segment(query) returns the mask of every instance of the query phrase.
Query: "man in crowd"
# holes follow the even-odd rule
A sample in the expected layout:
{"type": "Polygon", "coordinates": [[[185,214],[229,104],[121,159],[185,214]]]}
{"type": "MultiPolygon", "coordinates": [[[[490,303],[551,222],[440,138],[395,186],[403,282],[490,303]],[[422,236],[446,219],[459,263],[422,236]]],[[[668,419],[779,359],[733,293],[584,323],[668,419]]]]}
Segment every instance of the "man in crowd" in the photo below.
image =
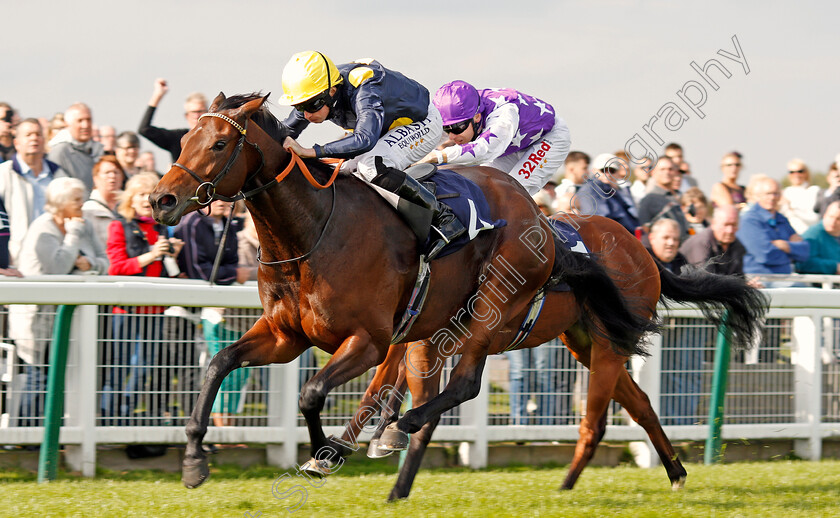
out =
{"type": "Polygon", "coordinates": [[[568,193],[574,194],[584,183],[588,174],[590,162],[590,157],[585,153],[578,151],[571,151],[567,156],[564,163],[565,168],[564,177],[559,185],[555,188],[556,196],[559,196],[568,193]]]}
{"type": "MultiPolygon", "coordinates": [[[[747,252],[744,258],[744,273],[751,273],[788,274],[792,273],[792,261],[806,261],[809,256],[810,243],[804,241],[794,230],[785,216],[778,211],[781,192],[777,181],[768,177],[754,179],[753,196],[756,202],[742,214],[737,237],[743,244],[747,252]]],[[[784,284],[773,282],[764,284],[768,287],[789,287],[790,283],[784,284]]]]}
{"type": "Polygon", "coordinates": [[[639,225],[638,212],[628,185],[624,180],[627,169],[614,154],[605,153],[596,156],[592,164],[593,174],[577,192],[575,200],[580,214],[593,214],[603,216],[614,220],[621,224],[632,234],[639,225]]]}
{"type": "Polygon", "coordinates": [[[82,103],[76,103],[69,107],[65,113],[64,118],[67,125],[67,135],[52,145],[48,158],[60,166],[70,176],[82,180],[89,193],[94,187],[92,177],[92,170],[93,166],[103,154],[103,145],[92,140],[92,115],[88,106],[82,103]]]}
{"type": "Polygon", "coordinates": [[[661,218],[670,218],[679,224],[681,238],[685,239],[688,235],[689,226],[682,212],[679,200],[673,186],[680,178],[679,168],[668,157],[660,157],[652,172],[652,180],[654,184],[650,191],[641,201],[638,208],[639,220],[642,225],[649,225],[661,218]]]}
{"type": "Polygon", "coordinates": [[[672,160],[675,166],[679,169],[681,177],[679,189],[682,193],[693,187],[698,187],[697,180],[691,175],[690,166],[684,159],[684,152],[682,146],[677,143],[674,142],[667,144],[664,150],[664,155],[672,160]]]}
{"type": "Polygon", "coordinates": [[[17,257],[21,244],[30,224],[43,213],[46,200],[46,187],[54,178],[68,175],[56,164],[45,158],[45,140],[42,127],[38,121],[32,118],[23,120],[17,127],[14,142],[16,153],[12,159],[0,164],[0,197],[4,202],[10,221],[10,235],[9,248],[12,264],[16,264],[17,257]]]}
{"type": "Polygon", "coordinates": [[[149,140],[157,146],[169,152],[174,163],[181,153],[181,138],[190,130],[195,127],[200,116],[208,110],[207,99],[201,93],[193,93],[188,96],[184,105],[185,117],[189,128],[169,130],[152,126],[152,119],[159,103],[168,91],[167,80],[158,78],[155,82],[153,94],[138,130],[139,134],[149,140]]]}
{"type": "Polygon", "coordinates": [[[833,201],[826,209],[821,221],[808,228],[802,237],[810,245],[810,253],[807,260],[796,262],[797,271],[801,273],[826,274],[831,275],[840,274],[840,201],[833,201]]]}
{"type": "Polygon", "coordinates": [[[743,275],[743,260],[746,250],[741,242],[736,238],[739,222],[739,211],[733,206],[724,206],[718,208],[714,211],[710,227],[688,238],[679,250],[692,265],[703,268],[712,273],[724,275],[743,275]]]}
{"type": "Polygon", "coordinates": [[[153,172],[159,174],[156,169],[155,157],[153,152],[149,151],[145,151],[140,153],[135,163],[136,166],[143,172],[153,172]]]}
{"type": "Polygon", "coordinates": [[[106,125],[99,127],[99,142],[103,145],[103,154],[114,154],[116,145],[116,131],[114,127],[106,125]]]}
{"type": "Polygon", "coordinates": [[[138,135],[131,131],[124,131],[116,138],[116,157],[127,178],[131,177],[141,171],[136,163],[139,153],[140,143],[138,135]]]}

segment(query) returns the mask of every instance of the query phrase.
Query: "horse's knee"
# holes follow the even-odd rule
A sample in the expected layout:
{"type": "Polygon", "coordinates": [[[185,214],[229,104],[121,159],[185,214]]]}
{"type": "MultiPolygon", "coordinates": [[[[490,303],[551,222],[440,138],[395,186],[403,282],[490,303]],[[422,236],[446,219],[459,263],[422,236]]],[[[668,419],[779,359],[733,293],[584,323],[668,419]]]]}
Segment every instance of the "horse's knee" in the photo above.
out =
{"type": "Polygon", "coordinates": [[[200,423],[191,419],[187,423],[185,430],[188,439],[194,440],[198,439],[202,437],[204,431],[200,423]]]}
{"type": "Polygon", "coordinates": [[[219,376],[224,377],[235,368],[232,363],[236,360],[232,356],[230,348],[223,349],[212,358],[207,370],[206,379],[214,379],[219,376]]]}
{"type": "Polygon", "coordinates": [[[326,397],[323,392],[323,388],[321,384],[310,380],[301,389],[299,400],[299,408],[303,413],[312,412],[319,412],[322,410],[326,397]]]}
{"type": "Polygon", "coordinates": [[[589,422],[588,420],[584,420],[581,424],[579,435],[581,443],[593,447],[598,444],[598,443],[603,436],[606,430],[606,419],[598,419],[597,421],[589,422]]]}

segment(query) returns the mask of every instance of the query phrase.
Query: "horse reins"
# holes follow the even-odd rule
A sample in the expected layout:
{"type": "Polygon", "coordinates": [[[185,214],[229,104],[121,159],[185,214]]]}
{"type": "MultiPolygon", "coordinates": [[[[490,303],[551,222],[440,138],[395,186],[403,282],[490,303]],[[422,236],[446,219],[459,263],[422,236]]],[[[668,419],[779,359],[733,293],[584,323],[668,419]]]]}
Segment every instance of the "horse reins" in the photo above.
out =
{"type": "MultiPolygon", "coordinates": [[[[230,123],[240,134],[236,148],[222,169],[212,181],[205,181],[189,168],[177,162],[172,165],[183,170],[193,177],[199,184],[193,197],[188,200],[194,201],[203,207],[208,205],[217,199],[233,203],[242,199],[248,199],[280,182],[288,176],[296,166],[312,186],[320,190],[333,186],[333,192],[331,209],[327,219],[318,239],[311,249],[306,253],[291,259],[267,262],[261,260],[261,246],[257,252],[257,261],[264,265],[275,265],[302,260],[311,255],[321,242],[325,234],[334,213],[336,196],[334,182],[344,160],[329,160],[335,163],[333,174],[325,184],[321,185],[311,173],[301,157],[289,149],[290,160],[283,170],[268,183],[246,192],[241,191],[232,197],[221,195],[216,192],[216,187],[228,173],[240,154],[246,142],[254,147],[260,153],[261,161],[259,168],[248,176],[243,184],[247,183],[263,170],[265,163],[265,157],[260,147],[255,143],[246,140],[247,128],[242,126],[228,116],[213,112],[208,112],[200,115],[199,120],[204,117],[215,117],[230,123]],[[206,201],[202,201],[201,193],[204,188],[206,193],[206,201]]],[[[230,222],[233,216],[233,210],[227,219],[211,275],[210,282],[213,283],[230,222]]]]}

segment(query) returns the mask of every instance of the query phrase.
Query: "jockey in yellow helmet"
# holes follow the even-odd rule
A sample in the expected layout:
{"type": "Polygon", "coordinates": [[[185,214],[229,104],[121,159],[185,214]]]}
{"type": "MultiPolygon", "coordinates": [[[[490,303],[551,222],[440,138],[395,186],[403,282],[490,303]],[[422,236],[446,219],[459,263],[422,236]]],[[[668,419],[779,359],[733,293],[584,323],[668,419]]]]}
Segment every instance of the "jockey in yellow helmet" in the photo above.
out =
{"type": "Polygon", "coordinates": [[[463,226],[446,206],[439,203],[432,193],[402,171],[431,152],[443,136],[441,118],[426,88],[398,72],[386,68],[374,60],[361,60],[337,66],[326,56],[317,51],[305,51],[294,54],[285,67],[282,76],[283,95],[279,103],[295,107],[284,123],[291,131],[283,146],[303,157],[324,157],[349,159],[343,167],[376,189],[405,219],[423,244],[432,226],[440,236],[424,251],[429,261],[446,245],[465,231],[463,226]],[[310,123],[321,123],[327,120],[353,132],[340,139],[326,144],[305,148],[295,140],[310,123]],[[378,165],[375,157],[381,157],[378,165]]]}

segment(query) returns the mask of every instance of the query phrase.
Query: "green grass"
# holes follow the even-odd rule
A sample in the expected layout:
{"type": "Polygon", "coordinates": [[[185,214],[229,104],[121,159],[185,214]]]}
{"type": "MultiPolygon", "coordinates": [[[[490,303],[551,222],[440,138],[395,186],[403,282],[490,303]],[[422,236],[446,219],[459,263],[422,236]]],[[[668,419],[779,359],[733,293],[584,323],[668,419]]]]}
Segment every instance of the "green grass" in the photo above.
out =
{"type": "MultiPolygon", "coordinates": [[[[384,516],[411,517],[546,516],[624,516],[641,517],[696,516],[735,517],[799,517],[840,516],[840,461],[807,462],[787,461],[730,464],[717,466],[687,465],[689,476],[685,490],[673,493],[662,468],[648,470],[629,466],[587,468],[574,491],[560,492],[556,489],[565,475],[565,467],[538,469],[520,467],[473,472],[463,469],[443,469],[420,471],[410,499],[388,505],[385,500],[395,480],[393,466],[351,458],[338,474],[326,480],[321,488],[309,487],[307,501],[295,516],[368,517],[384,516]]],[[[181,487],[178,475],[152,472],[102,473],[95,479],[80,479],[63,474],[59,481],[39,486],[31,474],[18,471],[0,471],[0,516],[115,516],[195,517],[227,516],[289,516],[284,506],[290,503],[272,497],[272,483],[282,471],[271,468],[244,469],[225,467],[214,468],[211,479],[195,491],[181,487]]]]}

